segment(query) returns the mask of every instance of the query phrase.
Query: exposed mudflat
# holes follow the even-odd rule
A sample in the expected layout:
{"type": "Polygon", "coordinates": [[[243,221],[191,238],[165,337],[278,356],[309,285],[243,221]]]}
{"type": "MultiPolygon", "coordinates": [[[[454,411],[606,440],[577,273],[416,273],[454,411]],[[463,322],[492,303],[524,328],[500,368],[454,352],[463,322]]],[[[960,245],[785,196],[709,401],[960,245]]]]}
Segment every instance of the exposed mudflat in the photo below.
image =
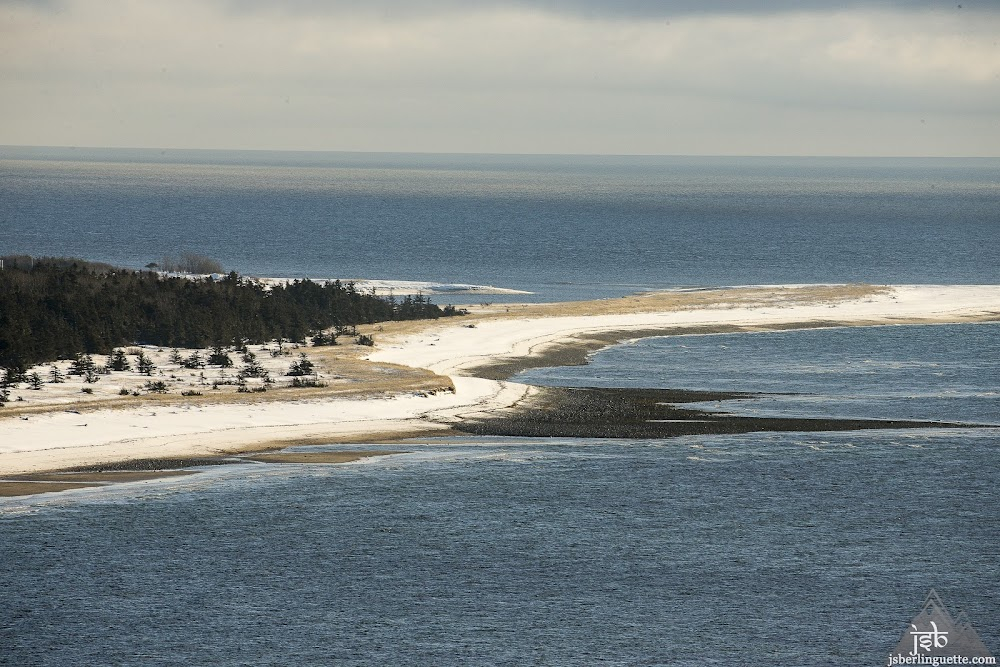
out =
{"type": "Polygon", "coordinates": [[[518,408],[488,417],[467,419],[455,425],[456,430],[482,435],[534,437],[623,438],[665,438],[686,435],[701,435],[775,431],[841,431],[873,429],[953,428],[982,426],[929,421],[819,418],[752,417],[707,410],[686,408],[682,404],[750,398],[752,394],[629,388],[575,388],[543,387],[538,395],[518,408]]]}

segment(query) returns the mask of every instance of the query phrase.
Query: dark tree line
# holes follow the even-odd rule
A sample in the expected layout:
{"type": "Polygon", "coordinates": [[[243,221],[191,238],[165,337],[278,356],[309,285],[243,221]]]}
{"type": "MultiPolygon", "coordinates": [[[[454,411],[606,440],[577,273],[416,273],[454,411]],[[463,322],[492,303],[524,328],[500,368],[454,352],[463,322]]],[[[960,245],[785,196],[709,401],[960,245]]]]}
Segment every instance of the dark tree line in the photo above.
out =
{"type": "Polygon", "coordinates": [[[22,368],[54,359],[71,358],[81,353],[111,353],[115,347],[134,344],[197,348],[260,343],[276,339],[303,341],[306,336],[326,328],[394,320],[436,318],[460,313],[450,306],[443,309],[421,296],[396,301],[357,291],[353,284],[330,283],[320,284],[306,280],[268,288],[232,273],[220,280],[195,280],[173,277],[166,278],[152,272],[124,270],[74,260],[41,258],[28,262],[8,260],[0,274],[0,366],[22,368]]]}

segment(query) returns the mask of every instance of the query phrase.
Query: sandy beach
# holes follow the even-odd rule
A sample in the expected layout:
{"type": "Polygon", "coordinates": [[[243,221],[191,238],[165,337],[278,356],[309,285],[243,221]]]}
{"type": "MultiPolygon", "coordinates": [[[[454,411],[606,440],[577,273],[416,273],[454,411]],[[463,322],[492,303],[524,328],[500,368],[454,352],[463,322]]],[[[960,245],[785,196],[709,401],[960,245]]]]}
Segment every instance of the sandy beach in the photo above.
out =
{"type": "MultiPolygon", "coordinates": [[[[150,377],[127,373],[100,380],[89,394],[79,377],[35,391],[23,384],[11,392],[10,402],[0,410],[0,477],[133,460],[215,456],[277,449],[293,444],[390,442],[411,437],[450,434],[452,425],[464,419],[506,411],[533,394],[533,387],[505,380],[516,371],[531,365],[584,362],[587,353],[619,341],[654,335],[840,326],[962,323],[1000,320],[1000,286],[806,286],[771,286],[655,293],[607,300],[574,303],[478,306],[464,317],[382,324],[363,329],[376,337],[375,348],[349,345],[296,349],[271,357],[265,345],[255,353],[278,376],[292,360],[304,352],[315,362],[326,387],[305,389],[278,389],[258,394],[235,394],[226,387],[210,390],[215,370],[190,372],[169,362],[170,350],[148,349],[170,391],[164,395],[137,392],[150,377]]],[[[48,372],[51,363],[28,371],[48,372]]]]}

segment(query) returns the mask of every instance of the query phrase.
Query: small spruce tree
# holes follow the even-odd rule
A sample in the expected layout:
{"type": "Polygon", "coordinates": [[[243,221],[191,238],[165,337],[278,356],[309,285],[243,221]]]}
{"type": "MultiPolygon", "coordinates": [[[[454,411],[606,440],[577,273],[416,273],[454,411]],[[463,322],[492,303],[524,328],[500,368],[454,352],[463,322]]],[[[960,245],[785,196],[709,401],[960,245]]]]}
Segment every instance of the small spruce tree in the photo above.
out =
{"type": "Polygon", "coordinates": [[[26,370],[21,364],[15,364],[5,369],[5,378],[8,385],[13,386],[21,382],[27,382],[27,375],[26,370]]]}
{"type": "Polygon", "coordinates": [[[335,345],[337,344],[336,340],[337,336],[334,332],[326,333],[322,331],[318,331],[312,338],[312,346],[324,346],[335,345]]]}
{"type": "Polygon", "coordinates": [[[76,375],[81,376],[86,375],[88,371],[92,371],[96,370],[96,366],[90,354],[79,354],[72,363],[68,372],[71,375],[76,375]]]}
{"type": "Polygon", "coordinates": [[[307,357],[305,353],[301,353],[299,360],[292,363],[287,374],[290,376],[304,376],[314,374],[314,364],[307,357]]]}
{"type": "Polygon", "coordinates": [[[145,355],[142,351],[140,351],[136,362],[139,372],[148,376],[151,376],[156,368],[151,359],[145,355]]]}
{"type": "Polygon", "coordinates": [[[233,361],[227,352],[220,346],[213,347],[213,348],[208,360],[208,365],[215,365],[221,368],[229,368],[233,366],[233,361]]]}
{"type": "Polygon", "coordinates": [[[182,365],[186,368],[191,369],[205,368],[205,363],[201,356],[198,352],[194,352],[187,358],[182,361],[182,365]]]}
{"type": "Polygon", "coordinates": [[[113,371],[123,372],[131,370],[131,366],[124,351],[116,348],[109,359],[108,366],[113,371]]]}

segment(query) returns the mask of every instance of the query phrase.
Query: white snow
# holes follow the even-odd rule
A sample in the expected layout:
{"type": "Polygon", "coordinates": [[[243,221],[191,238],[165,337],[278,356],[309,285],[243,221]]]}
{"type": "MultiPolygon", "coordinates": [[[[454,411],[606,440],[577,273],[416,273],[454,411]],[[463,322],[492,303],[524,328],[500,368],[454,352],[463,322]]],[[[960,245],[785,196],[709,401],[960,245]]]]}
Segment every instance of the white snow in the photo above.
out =
{"type": "Polygon", "coordinates": [[[532,391],[527,385],[462,376],[468,368],[498,357],[528,355],[580,333],[730,324],[763,327],[792,323],[834,321],[849,324],[940,323],[1000,318],[1000,286],[896,286],[884,294],[838,303],[776,303],[763,307],[735,306],[614,316],[512,318],[478,322],[474,328],[463,326],[461,321],[375,349],[369,359],[426,368],[452,377],[457,391],[407,395],[390,398],[333,398],[279,402],[190,406],[155,406],[150,408],[49,413],[22,418],[0,416],[0,474],[46,470],[125,459],[208,455],[252,449],[256,443],[295,438],[354,435],[361,439],[369,433],[411,430],[415,428],[441,428],[462,415],[512,406],[532,391]]]}
{"type": "MultiPolygon", "coordinates": [[[[578,334],[662,328],[726,325],[767,327],[790,323],[833,321],[848,323],[903,323],[910,320],[944,322],[987,317],[991,312],[1000,319],[1000,286],[911,286],[894,286],[885,293],[856,300],[833,303],[801,304],[778,304],[766,307],[725,307],[639,314],[499,320],[477,323],[475,328],[454,327],[429,335],[417,335],[397,345],[389,346],[370,355],[369,359],[427,368],[441,374],[452,374],[499,357],[525,356],[578,334]]],[[[778,291],[801,286],[779,286],[778,291]]]]}

